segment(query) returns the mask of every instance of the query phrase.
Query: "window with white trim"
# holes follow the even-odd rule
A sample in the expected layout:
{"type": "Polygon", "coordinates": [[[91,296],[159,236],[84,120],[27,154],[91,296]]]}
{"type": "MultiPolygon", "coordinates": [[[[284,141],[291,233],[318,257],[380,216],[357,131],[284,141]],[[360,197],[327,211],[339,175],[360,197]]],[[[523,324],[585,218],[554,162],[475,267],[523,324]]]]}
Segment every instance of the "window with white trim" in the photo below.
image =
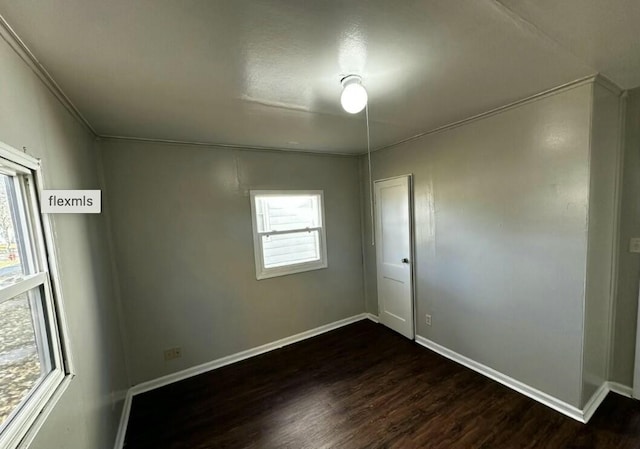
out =
{"type": "Polygon", "coordinates": [[[318,190],[314,191],[289,191],[255,190],[250,192],[253,226],[256,274],[257,280],[278,276],[319,269],[327,267],[326,235],[324,221],[323,192],[318,190]]]}
{"type": "Polygon", "coordinates": [[[42,222],[35,184],[39,175],[39,161],[0,143],[0,448],[15,448],[50,401],[68,373],[61,338],[59,309],[54,299],[42,222]]]}

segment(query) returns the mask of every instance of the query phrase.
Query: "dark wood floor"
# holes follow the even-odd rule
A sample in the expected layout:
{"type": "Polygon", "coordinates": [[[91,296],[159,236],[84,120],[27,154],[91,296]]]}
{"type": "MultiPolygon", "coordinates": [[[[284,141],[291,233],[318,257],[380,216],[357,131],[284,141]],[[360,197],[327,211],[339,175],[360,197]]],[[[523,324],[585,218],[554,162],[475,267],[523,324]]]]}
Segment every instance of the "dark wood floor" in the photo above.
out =
{"type": "Polygon", "coordinates": [[[285,448],[341,449],[364,448],[512,449],[521,448],[640,448],[640,403],[611,393],[587,426],[581,424],[476,373],[446,359],[372,322],[362,321],[318,337],[135,397],[125,445],[126,449],[285,448]]]}

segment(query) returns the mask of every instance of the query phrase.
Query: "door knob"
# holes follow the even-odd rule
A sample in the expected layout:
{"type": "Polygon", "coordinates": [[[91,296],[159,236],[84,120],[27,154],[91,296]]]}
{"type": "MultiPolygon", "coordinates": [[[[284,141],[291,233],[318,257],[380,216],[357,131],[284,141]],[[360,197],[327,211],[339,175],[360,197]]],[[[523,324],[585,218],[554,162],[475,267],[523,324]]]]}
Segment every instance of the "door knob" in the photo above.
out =
{"type": "Polygon", "coordinates": [[[402,261],[402,263],[407,264],[409,264],[409,259],[407,258],[403,258],[402,261]]]}

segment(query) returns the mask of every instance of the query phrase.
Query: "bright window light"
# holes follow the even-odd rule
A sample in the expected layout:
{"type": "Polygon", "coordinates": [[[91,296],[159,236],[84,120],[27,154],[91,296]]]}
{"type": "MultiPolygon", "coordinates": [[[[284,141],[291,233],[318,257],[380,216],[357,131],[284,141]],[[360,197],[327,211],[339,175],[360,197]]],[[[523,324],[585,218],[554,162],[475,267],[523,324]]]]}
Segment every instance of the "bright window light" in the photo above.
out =
{"type": "Polygon", "coordinates": [[[54,393],[70,373],[63,346],[61,326],[64,319],[54,295],[51,278],[56,279],[49,266],[49,260],[45,246],[46,240],[35,187],[39,170],[39,162],[20,152],[0,143],[0,448],[13,448],[17,446],[53,398],[54,393]]]}
{"type": "Polygon", "coordinates": [[[323,215],[323,195],[321,191],[252,191],[251,195],[257,280],[261,279],[323,268],[327,268],[326,243],[323,215]]]}

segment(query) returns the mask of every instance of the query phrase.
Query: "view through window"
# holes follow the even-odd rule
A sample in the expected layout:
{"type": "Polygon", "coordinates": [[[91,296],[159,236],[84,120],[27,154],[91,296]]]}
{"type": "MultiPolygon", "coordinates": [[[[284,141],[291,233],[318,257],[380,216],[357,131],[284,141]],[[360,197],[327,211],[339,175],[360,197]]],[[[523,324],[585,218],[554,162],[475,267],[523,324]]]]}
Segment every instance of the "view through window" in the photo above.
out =
{"type": "Polygon", "coordinates": [[[256,270],[258,279],[327,267],[324,221],[322,201],[323,196],[321,191],[300,192],[252,191],[252,206],[254,226],[254,244],[256,248],[256,270]]]}
{"type": "Polygon", "coordinates": [[[33,170],[0,157],[0,447],[13,447],[22,437],[65,376],[65,372],[52,292],[39,212],[34,185],[33,170]]]}

